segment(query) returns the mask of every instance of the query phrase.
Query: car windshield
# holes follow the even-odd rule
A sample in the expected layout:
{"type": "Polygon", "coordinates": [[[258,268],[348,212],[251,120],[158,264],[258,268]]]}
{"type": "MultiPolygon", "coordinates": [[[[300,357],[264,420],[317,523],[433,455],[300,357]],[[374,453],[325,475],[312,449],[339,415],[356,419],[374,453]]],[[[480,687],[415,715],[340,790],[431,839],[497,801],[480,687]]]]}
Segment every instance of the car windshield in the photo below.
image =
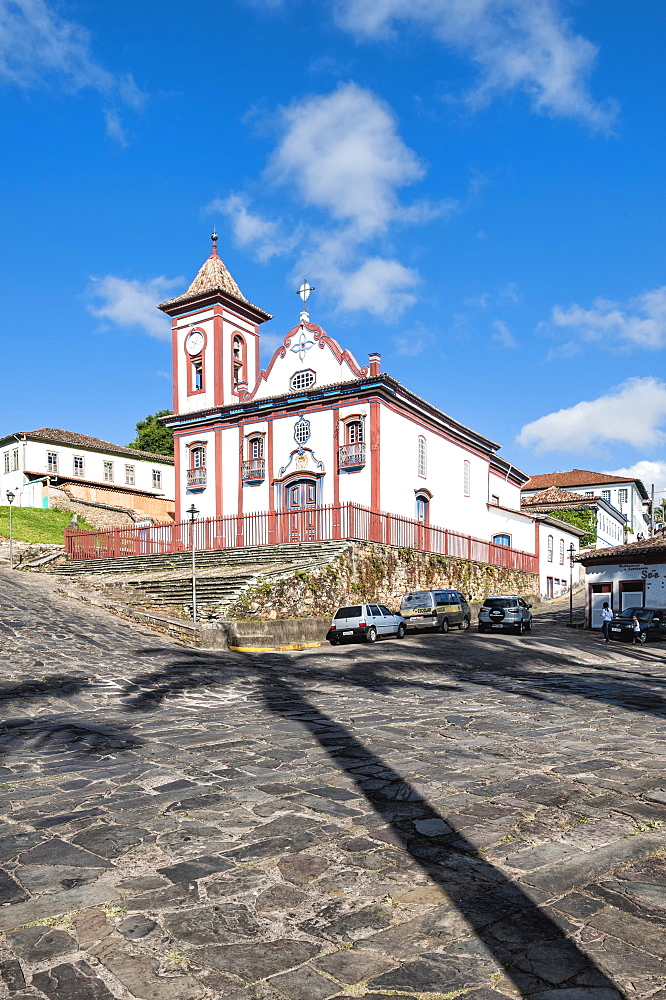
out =
{"type": "Polygon", "coordinates": [[[401,604],[401,608],[430,607],[432,603],[431,595],[430,592],[416,592],[403,597],[401,604]]]}
{"type": "Polygon", "coordinates": [[[617,616],[621,619],[632,619],[634,615],[641,621],[650,620],[652,616],[652,612],[643,608],[626,608],[617,616]]]}
{"type": "Polygon", "coordinates": [[[518,602],[518,598],[502,597],[497,598],[487,598],[484,602],[484,606],[499,608],[505,608],[514,607],[518,602]]]}
{"type": "Polygon", "coordinates": [[[362,611],[361,606],[342,607],[337,611],[334,617],[335,619],[352,618],[356,618],[361,617],[362,611]]]}

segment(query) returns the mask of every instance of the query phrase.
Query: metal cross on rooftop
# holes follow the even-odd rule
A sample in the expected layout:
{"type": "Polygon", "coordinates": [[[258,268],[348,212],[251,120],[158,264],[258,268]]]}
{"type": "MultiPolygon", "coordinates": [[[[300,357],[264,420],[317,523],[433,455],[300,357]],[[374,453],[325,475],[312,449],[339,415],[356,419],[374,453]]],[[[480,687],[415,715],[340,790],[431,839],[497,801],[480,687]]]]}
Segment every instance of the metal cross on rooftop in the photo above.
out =
{"type": "Polygon", "coordinates": [[[311,292],[315,290],[314,286],[311,286],[307,280],[304,280],[301,285],[297,292],[297,293],[301,298],[304,304],[305,304],[311,293],[311,292]]]}

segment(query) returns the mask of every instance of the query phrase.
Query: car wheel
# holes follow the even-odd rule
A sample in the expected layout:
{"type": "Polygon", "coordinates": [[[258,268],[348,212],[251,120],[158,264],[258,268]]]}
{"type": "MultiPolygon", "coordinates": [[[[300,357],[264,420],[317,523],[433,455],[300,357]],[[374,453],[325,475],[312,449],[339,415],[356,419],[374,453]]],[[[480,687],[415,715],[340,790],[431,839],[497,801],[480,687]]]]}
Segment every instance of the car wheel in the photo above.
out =
{"type": "Polygon", "coordinates": [[[462,622],[461,622],[459,627],[461,630],[465,630],[469,629],[470,625],[470,621],[469,618],[464,617],[462,622]]]}
{"type": "Polygon", "coordinates": [[[533,622],[531,616],[529,620],[525,625],[525,630],[531,632],[532,630],[532,626],[533,622]]]}
{"type": "Polygon", "coordinates": [[[396,634],[396,638],[401,639],[405,637],[406,631],[405,626],[401,624],[398,628],[396,634]]]}
{"type": "Polygon", "coordinates": [[[332,646],[336,646],[340,644],[340,640],[337,638],[333,638],[329,640],[329,641],[332,646]]]}
{"type": "Polygon", "coordinates": [[[442,633],[447,633],[449,630],[449,626],[448,619],[444,618],[441,623],[439,631],[442,633]]]}
{"type": "Polygon", "coordinates": [[[485,633],[489,630],[487,628],[481,625],[479,625],[478,628],[478,632],[481,633],[485,633]]]}
{"type": "Polygon", "coordinates": [[[520,621],[516,627],[516,632],[518,635],[522,635],[524,631],[524,626],[522,621],[520,621]]]}
{"type": "Polygon", "coordinates": [[[366,637],[367,642],[373,643],[377,641],[377,632],[374,625],[367,630],[366,637]]]}
{"type": "Polygon", "coordinates": [[[642,644],[646,642],[647,638],[647,633],[644,631],[642,631],[639,636],[639,642],[642,644]]]}

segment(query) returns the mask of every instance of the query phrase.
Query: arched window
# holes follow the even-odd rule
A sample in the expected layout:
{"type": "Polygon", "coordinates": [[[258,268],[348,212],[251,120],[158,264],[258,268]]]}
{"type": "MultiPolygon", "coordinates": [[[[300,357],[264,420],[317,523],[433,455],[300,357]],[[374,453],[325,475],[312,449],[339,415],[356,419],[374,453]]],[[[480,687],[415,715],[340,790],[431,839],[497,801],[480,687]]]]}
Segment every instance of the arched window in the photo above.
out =
{"type": "Polygon", "coordinates": [[[364,442],[364,428],[362,420],[351,420],[346,425],[346,444],[351,445],[358,444],[364,442]]]}
{"type": "Polygon", "coordinates": [[[187,487],[202,487],[206,485],[206,443],[196,442],[189,446],[189,466],[187,470],[187,487]]]}
{"type": "Polygon", "coordinates": [[[243,338],[239,334],[233,336],[232,347],[233,377],[233,385],[235,392],[240,383],[246,383],[245,366],[245,343],[243,338]]]}
{"type": "Polygon", "coordinates": [[[560,539],[559,546],[559,550],[560,564],[564,565],[565,559],[565,543],[563,539],[560,539]]]}
{"type": "Polygon", "coordinates": [[[463,488],[464,496],[469,497],[471,494],[471,483],[470,464],[469,460],[464,460],[463,465],[463,488]]]}
{"type": "Polygon", "coordinates": [[[511,535],[504,533],[494,535],[492,540],[494,544],[501,545],[507,547],[511,547],[511,535]]]}
{"type": "Polygon", "coordinates": [[[553,562],[553,536],[548,534],[547,543],[547,556],[548,562],[553,562]]]}
{"type": "Polygon", "coordinates": [[[242,464],[242,479],[244,483],[255,483],[262,482],[265,477],[264,444],[264,434],[254,434],[247,438],[246,451],[246,459],[242,464]]]}
{"type": "Polygon", "coordinates": [[[427,471],[427,454],[425,437],[419,435],[418,442],[418,475],[422,477],[426,477],[427,471]]]}
{"type": "Polygon", "coordinates": [[[262,459],[264,456],[264,439],[263,435],[257,435],[248,439],[248,459],[262,459]]]}
{"type": "Polygon", "coordinates": [[[423,494],[416,494],[416,518],[420,523],[427,524],[429,523],[429,497],[423,494]]]}

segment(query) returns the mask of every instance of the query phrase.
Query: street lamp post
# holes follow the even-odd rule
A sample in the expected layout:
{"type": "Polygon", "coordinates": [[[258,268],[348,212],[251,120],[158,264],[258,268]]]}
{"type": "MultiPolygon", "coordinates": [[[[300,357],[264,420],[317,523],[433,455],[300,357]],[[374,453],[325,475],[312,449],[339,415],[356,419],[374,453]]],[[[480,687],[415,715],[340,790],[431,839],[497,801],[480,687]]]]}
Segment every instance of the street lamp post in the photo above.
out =
{"type": "Polygon", "coordinates": [[[573,626],[573,595],[572,584],[573,568],[575,549],[573,542],[571,542],[569,548],[570,577],[569,588],[569,625],[573,626]]]}
{"type": "Polygon", "coordinates": [[[13,509],[12,505],[16,495],[11,491],[7,491],[6,495],[9,506],[9,533],[10,555],[10,569],[13,569],[13,519],[12,515],[13,509]]]}
{"type": "Polygon", "coordinates": [[[191,540],[192,562],[192,595],[193,621],[196,625],[197,619],[196,577],[195,550],[195,519],[199,512],[193,503],[187,512],[190,516],[191,522],[191,540]]]}

